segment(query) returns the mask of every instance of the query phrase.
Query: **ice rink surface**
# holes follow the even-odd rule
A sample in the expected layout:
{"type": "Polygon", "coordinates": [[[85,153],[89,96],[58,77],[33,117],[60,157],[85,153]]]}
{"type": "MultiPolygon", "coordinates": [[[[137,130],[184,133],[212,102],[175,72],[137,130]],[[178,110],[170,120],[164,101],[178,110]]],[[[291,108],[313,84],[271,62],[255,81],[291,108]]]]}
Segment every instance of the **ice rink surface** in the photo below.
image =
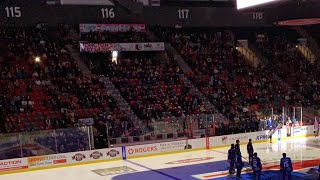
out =
{"type": "MultiPolygon", "coordinates": [[[[232,179],[236,179],[235,176],[227,177],[228,162],[226,161],[228,148],[219,148],[215,149],[187,152],[139,158],[101,163],[75,166],[60,168],[13,174],[4,175],[0,175],[0,180],[6,180],[11,179],[16,180],[20,179],[27,180],[118,180],[185,180],[208,179],[213,180],[232,179]]],[[[253,144],[255,152],[257,152],[262,161],[263,165],[262,179],[270,179],[275,180],[279,175],[279,161],[284,151],[292,159],[294,168],[293,179],[317,179],[313,174],[320,163],[320,138],[303,138],[272,143],[257,143],[253,144]]],[[[253,179],[247,163],[242,172],[243,179],[253,179]]],[[[248,162],[247,161],[246,145],[240,145],[244,162],[248,162]]]]}

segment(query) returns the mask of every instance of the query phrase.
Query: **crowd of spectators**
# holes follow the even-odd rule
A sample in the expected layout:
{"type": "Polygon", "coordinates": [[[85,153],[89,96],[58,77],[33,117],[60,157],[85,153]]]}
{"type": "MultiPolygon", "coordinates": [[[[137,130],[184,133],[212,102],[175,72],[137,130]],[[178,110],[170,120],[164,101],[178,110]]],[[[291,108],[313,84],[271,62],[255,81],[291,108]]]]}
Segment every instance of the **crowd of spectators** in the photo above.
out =
{"type": "MultiPolygon", "coordinates": [[[[70,42],[68,27],[64,26],[53,28],[38,27],[34,28],[0,28],[0,65],[1,75],[0,84],[2,88],[0,92],[0,133],[12,133],[69,128],[71,133],[57,131],[56,137],[46,136],[34,139],[35,142],[52,150],[61,153],[88,149],[87,135],[79,128],[78,118],[94,118],[94,132],[96,147],[105,147],[106,141],[106,132],[109,131],[109,138],[114,138],[141,135],[141,133],[120,109],[115,101],[105,89],[104,84],[99,76],[84,76],[76,62],[70,55],[65,45],[70,42]]],[[[286,34],[266,32],[262,35],[258,34],[252,39],[267,58],[272,66],[265,66],[261,64],[255,68],[238,52],[231,34],[225,31],[209,30],[211,31],[181,29],[157,28],[153,31],[163,41],[170,43],[193,70],[186,74],[191,81],[215,106],[230,121],[216,122],[216,135],[222,135],[257,131],[261,122],[260,112],[267,109],[289,105],[298,106],[309,106],[320,105],[320,63],[311,64],[296,50],[297,41],[296,37],[291,38],[286,34]],[[287,87],[274,77],[273,73],[277,74],[281,79],[285,81],[302,95],[289,91],[287,87]]],[[[134,112],[145,124],[150,125],[156,121],[167,121],[172,123],[177,119],[186,119],[193,115],[213,113],[206,110],[204,104],[197,95],[193,94],[181,77],[183,73],[174,57],[170,57],[164,52],[121,52],[117,63],[111,61],[110,54],[88,53],[82,53],[92,73],[99,75],[107,75],[134,112]]],[[[109,43],[122,42],[148,42],[153,41],[144,33],[130,31],[125,33],[93,32],[81,34],[81,40],[96,43],[105,42],[109,43]]],[[[23,149],[29,154],[28,149],[23,149]]]]}
{"type": "Polygon", "coordinates": [[[188,76],[192,81],[211,101],[218,109],[223,114],[231,121],[245,121],[249,119],[253,120],[257,112],[263,109],[267,109],[273,106],[280,106],[285,104],[288,100],[292,98],[286,87],[273,78],[272,74],[263,66],[253,68],[236,49],[235,45],[232,41],[231,35],[224,31],[212,31],[210,32],[175,29],[165,30],[161,29],[161,31],[156,32],[159,37],[165,37],[165,40],[172,44],[193,70],[188,76]]]}
{"type": "MultiPolygon", "coordinates": [[[[265,31],[263,34],[256,34],[254,40],[258,47],[268,59],[271,64],[271,68],[274,69],[275,73],[292,87],[299,93],[304,97],[298,97],[299,101],[290,102],[295,106],[315,107],[315,106],[319,107],[320,103],[320,81],[319,76],[320,64],[318,60],[313,64],[303,56],[301,52],[297,48],[300,43],[303,43],[298,41],[299,37],[296,33],[291,31],[275,30],[265,31]]],[[[297,93],[296,96],[300,96],[297,93]]]]}
{"type": "MultiPolygon", "coordinates": [[[[121,94],[131,107],[138,117],[149,125],[150,122],[157,120],[164,120],[169,121],[189,115],[205,113],[206,111],[203,104],[199,98],[191,93],[190,88],[186,86],[180,76],[182,72],[176,64],[172,60],[161,57],[162,53],[130,52],[122,52],[120,59],[117,64],[111,62],[110,58],[105,64],[104,74],[109,76],[116,88],[118,88],[121,94]]],[[[101,55],[96,54],[94,55],[90,54],[90,59],[97,63],[101,55]]],[[[103,60],[108,59],[108,57],[104,57],[103,60]]]]}
{"type": "Polygon", "coordinates": [[[254,132],[259,130],[259,121],[251,120],[247,120],[240,122],[241,121],[225,123],[221,122],[217,122],[215,130],[216,136],[226,135],[233,134],[241,133],[254,132]]]}
{"type": "MultiPolygon", "coordinates": [[[[69,33],[67,26],[61,26],[53,28],[40,27],[34,28],[0,28],[0,60],[1,78],[0,83],[2,87],[0,93],[0,133],[16,133],[23,132],[78,127],[78,118],[95,118],[96,135],[105,134],[105,129],[101,129],[101,122],[109,122],[111,127],[110,132],[111,137],[118,137],[123,135],[125,130],[124,124],[128,124],[132,126],[109,93],[104,88],[104,83],[97,77],[87,77],[83,76],[77,64],[73,59],[65,46],[69,41],[69,33]],[[104,118],[97,118],[99,114],[105,114],[104,118]]],[[[84,132],[78,136],[87,136],[84,132]]],[[[78,148],[83,149],[80,142],[78,148]]],[[[62,136],[70,140],[69,136],[62,136]]]]}
{"type": "MultiPolygon", "coordinates": [[[[166,56],[164,52],[121,52],[118,63],[112,63],[111,61],[110,54],[102,54],[98,53],[94,54],[86,54],[86,57],[91,60],[87,62],[91,70],[99,74],[109,75],[114,85],[119,89],[121,94],[131,107],[138,117],[149,125],[151,121],[160,120],[170,121],[181,117],[185,117],[188,115],[204,113],[206,112],[204,105],[199,98],[190,92],[190,88],[186,86],[180,76],[181,71],[174,60],[170,57],[166,56]]],[[[136,33],[132,35],[133,32],[129,32],[116,34],[107,32],[104,31],[103,40],[99,42],[150,42],[151,39],[147,37],[145,33],[136,33]],[[131,37],[129,38],[122,38],[124,37],[131,37]]],[[[101,36],[99,32],[95,32],[90,35],[92,37],[99,37],[101,36]]],[[[87,36],[85,40],[91,42],[96,42],[87,36]]],[[[97,38],[101,40],[103,38],[97,38]]]]}

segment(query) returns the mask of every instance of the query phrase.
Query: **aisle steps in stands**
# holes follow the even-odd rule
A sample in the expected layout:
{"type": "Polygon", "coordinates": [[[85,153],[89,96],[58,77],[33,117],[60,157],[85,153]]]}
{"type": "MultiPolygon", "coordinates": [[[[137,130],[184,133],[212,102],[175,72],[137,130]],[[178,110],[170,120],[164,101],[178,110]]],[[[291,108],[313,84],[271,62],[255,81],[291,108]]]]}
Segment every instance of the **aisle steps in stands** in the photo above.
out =
{"type": "Polygon", "coordinates": [[[86,76],[91,76],[92,74],[91,72],[84,62],[81,60],[80,55],[78,51],[79,50],[74,49],[72,45],[66,45],[67,48],[70,53],[72,58],[73,58],[83,74],[86,76]]]}
{"type": "Polygon", "coordinates": [[[141,121],[136,115],[133,111],[128,103],[124,100],[119,91],[113,84],[109,77],[101,77],[100,80],[104,83],[107,90],[107,91],[111,93],[110,95],[116,100],[119,107],[121,111],[123,111],[130,119],[134,123],[136,127],[140,127],[141,130],[146,132],[147,131],[145,126],[141,121]]]}
{"type": "Polygon", "coordinates": [[[298,45],[296,46],[300,53],[309,61],[313,64],[316,60],[316,57],[312,51],[305,45],[298,45]]]}
{"type": "Polygon", "coordinates": [[[320,48],[317,42],[306,30],[301,27],[294,27],[295,30],[303,37],[307,39],[307,43],[309,45],[307,45],[308,47],[317,58],[320,59],[320,48]]]}
{"type": "MultiPolygon", "coordinates": [[[[268,59],[262,55],[261,51],[253,44],[249,43],[248,46],[251,50],[251,51],[255,53],[255,55],[259,58],[261,63],[266,66],[269,67],[273,67],[270,63],[268,59]]],[[[290,92],[294,92],[297,93],[296,90],[295,90],[286,82],[281,79],[276,73],[272,73],[274,79],[275,79],[285,86],[290,92]]]]}
{"type": "Polygon", "coordinates": [[[260,59],[256,56],[254,52],[249,49],[248,45],[248,41],[246,40],[238,40],[236,49],[244,56],[246,60],[250,62],[250,64],[254,66],[255,67],[256,67],[261,63],[260,59]]]}
{"type": "MultiPolygon", "coordinates": [[[[66,47],[69,51],[71,55],[71,56],[75,61],[83,74],[86,76],[91,76],[92,74],[90,70],[87,65],[83,62],[80,56],[79,50],[74,48],[73,45],[66,45],[66,47]]],[[[73,30],[70,30],[70,35],[74,43],[78,43],[79,39],[79,35],[73,30]]]]}
{"type": "MultiPolygon", "coordinates": [[[[193,94],[199,97],[202,102],[204,102],[205,109],[209,112],[214,113],[215,115],[215,119],[216,121],[220,121],[227,120],[227,118],[219,112],[218,111],[214,106],[201,91],[199,91],[187,77],[183,74],[181,74],[181,79],[183,79],[185,84],[190,88],[192,94],[193,94]]],[[[173,55],[174,58],[181,69],[185,74],[192,72],[192,70],[191,69],[174,48],[169,44],[166,44],[166,50],[169,54],[173,55]]]]}
{"type": "MultiPolygon", "coordinates": [[[[121,111],[123,111],[128,117],[134,123],[136,127],[140,127],[142,131],[146,131],[141,121],[135,114],[129,105],[122,97],[117,89],[112,83],[108,77],[102,77],[101,76],[100,81],[104,83],[107,91],[111,93],[110,94],[116,101],[121,111]]],[[[87,65],[83,62],[77,49],[76,49],[72,47],[74,46],[70,45],[65,46],[68,48],[71,54],[72,58],[74,58],[83,74],[87,76],[93,76],[93,75],[87,65]]],[[[70,33],[73,41],[76,43],[78,42],[79,38],[78,34],[75,31],[71,30],[70,33]]]]}

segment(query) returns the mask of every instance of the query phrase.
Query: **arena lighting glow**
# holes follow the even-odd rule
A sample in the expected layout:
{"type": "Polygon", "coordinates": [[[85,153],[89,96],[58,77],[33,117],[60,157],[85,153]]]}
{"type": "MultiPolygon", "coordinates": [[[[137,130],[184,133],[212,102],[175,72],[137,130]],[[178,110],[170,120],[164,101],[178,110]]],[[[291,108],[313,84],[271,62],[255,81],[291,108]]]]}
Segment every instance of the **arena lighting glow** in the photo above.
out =
{"type": "Polygon", "coordinates": [[[118,52],[119,51],[112,51],[112,62],[116,64],[117,64],[118,52]]]}
{"type": "Polygon", "coordinates": [[[281,1],[279,0],[237,0],[237,9],[241,9],[254,6],[267,3],[272,2],[281,1]]]}
{"type": "Polygon", "coordinates": [[[38,57],[35,57],[34,61],[35,59],[35,62],[39,63],[37,62],[40,62],[40,57],[36,56],[38,57]]]}

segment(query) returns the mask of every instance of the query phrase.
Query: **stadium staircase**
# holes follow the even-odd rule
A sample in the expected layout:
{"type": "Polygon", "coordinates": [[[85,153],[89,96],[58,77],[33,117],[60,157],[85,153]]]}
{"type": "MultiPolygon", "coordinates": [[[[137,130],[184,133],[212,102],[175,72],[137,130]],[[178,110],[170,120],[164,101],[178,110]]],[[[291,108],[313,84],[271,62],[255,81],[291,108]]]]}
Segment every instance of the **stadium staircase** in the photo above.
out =
{"type": "Polygon", "coordinates": [[[258,56],[252,51],[250,49],[248,46],[248,42],[249,41],[245,40],[246,43],[242,42],[244,41],[238,40],[237,42],[237,46],[236,48],[240,54],[242,54],[245,58],[253,67],[257,67],[261,62],[258,56]]]}
{"type": "MultiPolygon", "coordinates": [[[[248,44],[250,45],[248,45],[252,52],[254,52],[255,55],[259,58],[261,63],[267,67],[273,67],[273,66],[267,58],[263,56],[261,52],[254,44],[250,43],[248,44]]],[[[275,79],[280,82],[291,92],[297,93],[295,89],[294,89],[286,82],[281,79],[276,73],[272,73],[274,79],[275,79]]]]}
{"type": "Polygon", "coordinates": [[[316,60],[316,57],[312,51],[305,45],[297,45],[297,48],[302,55],[309,61],[313,64],[316,60]]]}
{"type": "MultiPolygon", "coordinates": [[[[268,59],[262,55],[260,50],[253,44],[249,43],[249,46],[252,51],[258,56],[261,61],[262,64],[268,67],[273,67],[269,60],[268,59]]],[[[313,118],[316,111],[314,108],[304,108],[303,111],[303,120],[304,122],[308,120],[312,119],[312,116],[313,118]]],[[[280,82],[287,88],[289,92],[292,92],[302,96],[300,93],[299,93],[292,87],[286,82],[281,79],[276,73],[273,73],[273,78],[280,82]]]]}
{"type": "Polygon", "coordinates": [[[91,72],[84,62],[81,60],[79,52],[77,51],[80,51],[76,49],[72,46],[74,45],[66,45],[66,47],[70,53],[72,58],[74,59],[79,68],[83,74],[83,75],[88,76],[92,76],[92,73],[91,72]]]}
{"type": "Polygon", "coordinates": [[[185,84],[189,87],[192,94],[198,96],[202,102],[204,102],[205,109],[209,112],[211,112],[214,114],[215,120],[221,122],[228,119],[218,111],[214,106],[201,91],[198,90],[193,84],[184,74],[186,74],[192,72],[192,70],[191,69],[174,48],[169,44],[165,44],[167,45],[165,47],[167,52],[172,55],[181,69],[181,70],[185,73],[180,75],[185,84]]]}
{"type": "Polygon", "coordinates": [[[306,30],[301,27],[297,26],[299,27],[294,27],[294,28],[298,34],[307,39],[307,43],[308,47],[319,60],[320,58],[320,48],[317,42],[306,30]]]}
{"type": "MultiPolygon", "coordinates": [[[[189,73],[193,71],[192,70],[189,66],[183,59],[175,49],[168,43],[165,44],[165,49],[169,55],[171,55],[177,63],[180,68],[183,72],[184,74],[180,74],[181,78],[188,87],[189,87],[192,94],[198,96],[201,101],[204,102],[205,109],[209,112],[211,112],[214,114],[215,120],[221,122],[228,119],[216,109],[214,105],[210,102],[204,94],[198,90],[188,78],[184,75],[189,73]]],[[[146,32],[149,37],[154,41],[159,41],[159,38],[156,37],[153,32],[152,32],[148,29],[147,28],[146,32]]]]}
{"type": "MultiPolygon", "coordinates": [[[[104,83],[106,90],[111,94],[112,98],[116,100],[117,104],[121,111],[125,113],[130,120],[134,123],[136,127],[140,127],[140,128],[143,132],[147,132],[146,128],[141,121],[136,115],[133,111],[129,105],[122,97],[120,93],[117,88],[116,88],[108,77],[100,77],[100,81],[104,83]]],[[[95,75],[91,73],[90,69],[88,67],[80,56],[79,50],[75,49],[73,45],[68,45],[66,46],[70,52],[71,56],[75,61],[79,67],[81,71],[85,76],[90,76],[88,77],[95,76],[95,75]]],[[[71,30],[70,32],[71,36],[72,39],[75,44],[78,43],[79,37],[77,33],[75,31],[71,30]]]]}
{"type": "Polygon", "coordinates": [[[138,127],[145,132],[146,131],[145,127],[146,128],[142,122],[136,115],[133,111],[129,104],[124,100],[119,91],[113,84],[109,77],[101,77],[100,79],[104,84],[106,88],[107,91],[111,93],[110,94],[116,101],[121,111],[123,111],[135,125],[135,127],[138,127]]]}
{"type": "MultiPolygon", "coordinates": [[[[70,53],[72,58],[74,59],[81,71],[85,76],[92,76],[92,74],[90,70],[87,66],[82,60],[80,56],[79,50],[74,47],[76,46],[70,45],[66,45],[66,47],[70,53]]],[[[79,39],[79,35],[73,30],[70,30],[70,36],[74,44],[78,43],[79,39]]]]}

